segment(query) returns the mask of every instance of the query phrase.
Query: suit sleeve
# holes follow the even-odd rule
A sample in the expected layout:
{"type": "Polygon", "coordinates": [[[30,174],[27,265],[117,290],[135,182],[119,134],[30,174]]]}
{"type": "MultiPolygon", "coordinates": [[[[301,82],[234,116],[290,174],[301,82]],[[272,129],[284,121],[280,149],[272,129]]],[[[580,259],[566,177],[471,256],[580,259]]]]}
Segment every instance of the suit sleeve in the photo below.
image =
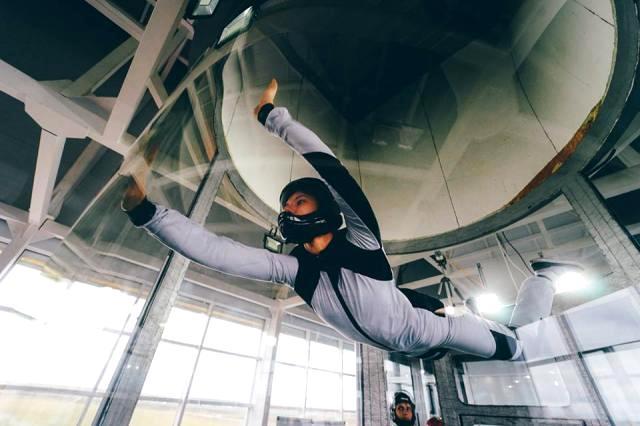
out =
{"type": "Polygon", "coordinates": [[[354,244],[364,249],[371,250],[381,249],[381,240],[379,227],[374,213],[367,198],[358,184],[348,171],[321,139],[313,132],[292,118],[287,109],[267,104],[260,110],[259,119],[269,132],[279,137],[305,159],[319,174],[328,186],[337,202],[345,218],[347,229],[347,238],[354,244]]]}
{"type": "Polygon", "coordinates": [[[178,212],[152,203],[145,199],[139,206],[127,213],[134,225],[143,228],[166,246],[197,263],[215,270],[231,275],[255,280],[286,284],[293,287],[298,268],[298,261],[294,256],[273,253],[267,250],[250,247],[223,236],[216,235],[178,212]]]}

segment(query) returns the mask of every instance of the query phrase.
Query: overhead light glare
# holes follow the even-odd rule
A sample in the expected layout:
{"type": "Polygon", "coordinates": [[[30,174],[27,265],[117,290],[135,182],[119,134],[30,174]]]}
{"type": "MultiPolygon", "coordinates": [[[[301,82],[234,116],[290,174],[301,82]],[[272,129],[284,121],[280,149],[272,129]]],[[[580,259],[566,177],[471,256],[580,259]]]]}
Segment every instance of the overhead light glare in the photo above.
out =
{"type": "Polygon", "coordinates": [[[188,16],[191,18],[199,18],[211,16],[214,12],[220,0],[191,0],[192,7],[191,11],[188,16]]]}
{"type": "Polygon", "coordinates": [[[496,294],[492,293],[488,293],[476,297],[476,302],[477,308],[480,313],[494,313],[498,311],[503,308],[503,305],[498,298],[496,294]]]}
{"type": "Polygon", "coordinates": [[[579,291],[585,289],[588,285],[588,281],[587,277],[583,274],[578,272],[573,271],[569,271],[559,276],[555,281],[556,294],[579,291]]]}

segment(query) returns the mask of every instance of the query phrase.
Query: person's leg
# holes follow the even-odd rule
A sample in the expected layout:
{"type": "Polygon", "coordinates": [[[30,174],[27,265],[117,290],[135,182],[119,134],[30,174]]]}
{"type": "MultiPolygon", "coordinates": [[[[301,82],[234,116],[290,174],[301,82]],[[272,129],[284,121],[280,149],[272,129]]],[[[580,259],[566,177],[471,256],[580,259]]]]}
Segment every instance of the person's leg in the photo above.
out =
{"type": "Polygon", "coordinates": [[[555,288],[554,281],[558,279],[563,273],[570,272],[584,272],[582,266],[576,263],[572,262],[547,259],[536,259],[530,262],[535,274],[535,275],[524,280],[518,292],[518,293],[509,326],[515,328],[534,322],[547,317],[551,314],[552,306],[555,293],[555,288]]]}
{"type": "Polygon", "coordinates": [[[425,309],[431,312],[436,313],[437,310],[444,308],[444,304],[440,300],[418,292],[414,290],[405,288],[399,288],[400,292],[409,300],[411,304],[414,308],[418,308],[425,309]]]}

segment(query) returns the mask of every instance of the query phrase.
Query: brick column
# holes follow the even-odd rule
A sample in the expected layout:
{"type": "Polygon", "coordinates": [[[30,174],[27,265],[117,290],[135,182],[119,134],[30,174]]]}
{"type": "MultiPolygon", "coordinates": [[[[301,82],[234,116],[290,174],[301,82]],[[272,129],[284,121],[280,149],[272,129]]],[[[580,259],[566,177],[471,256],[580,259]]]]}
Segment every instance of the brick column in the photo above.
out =
{"type": "Polygon", "coordinates": [[[605,256],[613,273],[608,279],[608,285],[613,289],[620,289],[633,284],[637,287],[640,282],[640,254],[627,233],[611,215],[605,205],[601,196],[587,180],[582,175],[577,175],[561,188],[569,202],[584,223],[586,228],[605,256]]]}
{"type": "Polygon", "coordinates": [[[386,399],[387,390],[384,363],[387,355],[383,351],[364,344],[357,344],[358,370],[358,424],[361,426],[384,426],[391,425],[388,403],[386,399]]]}

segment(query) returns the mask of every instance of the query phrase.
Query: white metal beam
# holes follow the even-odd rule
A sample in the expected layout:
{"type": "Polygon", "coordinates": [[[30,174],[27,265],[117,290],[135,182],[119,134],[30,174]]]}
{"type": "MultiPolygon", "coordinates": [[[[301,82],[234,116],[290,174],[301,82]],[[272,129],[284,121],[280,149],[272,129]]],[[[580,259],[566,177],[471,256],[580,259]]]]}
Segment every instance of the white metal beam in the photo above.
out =
{"type": "MultiPolygon", "coordinates": [[[[70,138],[76,138],[81,139],[90,137],[124,156],[129,146],[119,141],[107,141],[102,136],[106,123],[105,117],[109,111],[101,111],[97,104],[88,99],[68,99],[53,89],[42,84],[0,59],[0,90],[25,104],[25,111],[43,128],[51,133],[70,138]]],[[[121,139],[131,141],[132,137],[128,135],[121,139]]]]}
{"type": "Polygon", "coordinates": [[[116,144],[121,140],[129,125],[145,92],[148,80],[155,72],[159,64],[163,50],[175,33],[177,25],[180,21],[187,5],[188,0],[162,0],[158,1],[140,41],[139,45],[108,121],[103,135],[106,140],[116,144]]]}
{"type": "Polygon", "coordinates": [[[147,84],[151,95],[158,108],[162,107],[169,96],[162,80],[158,74],[154,73],[149,79],[147,84]]]}
{"type": "Polygon", "coordinates": [[[65,138],[53,134],[43,129],[41,133],[36,166],[32,190],[28,221],[39,228],[47,217],[53,191],[65,143],[65,138]]]}

